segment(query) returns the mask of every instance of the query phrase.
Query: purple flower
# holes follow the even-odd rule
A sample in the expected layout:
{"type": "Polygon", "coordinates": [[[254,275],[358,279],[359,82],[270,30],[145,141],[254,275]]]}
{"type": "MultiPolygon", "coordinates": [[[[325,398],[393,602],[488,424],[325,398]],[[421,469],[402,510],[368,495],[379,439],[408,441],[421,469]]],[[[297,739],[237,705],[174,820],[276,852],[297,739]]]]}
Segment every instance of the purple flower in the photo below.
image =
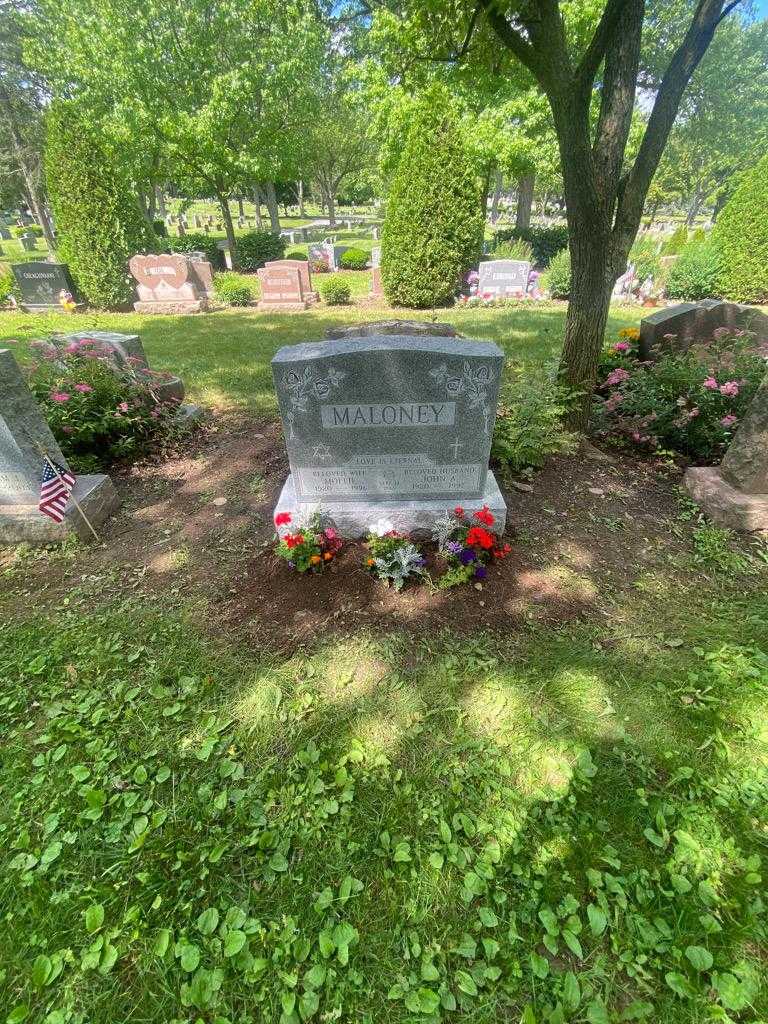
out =
{"type": "Polygon", "coordinates": [[[461,542],[449,540],[446,545],[447,550],[454,556],[458,556],[463,549],[461,542]]]}
{"type": "Polygon", "coordinates": [[[290,560],[287,563],[289,567],[294,568],[295,568],[295,562],[290,560]]]}
{"type": "Polygon", "coordinates": [[[425,566],[427,563],[426,559],[422,557],[417,560],[415,564],[421,567],[425,566]]]}
{"type": "Polygon", "coordinates": [[[487,571],[486,566],[480,565],[475,569],[475,577],[479,579],[483,579],[487,577],[487,571]]]}
{"type": "Polygon", "coordinates": [[[475,561],[476,556],[474,551],[470,548],[464,548],[458,556],[461,563],[466,566],[475,561]]]}

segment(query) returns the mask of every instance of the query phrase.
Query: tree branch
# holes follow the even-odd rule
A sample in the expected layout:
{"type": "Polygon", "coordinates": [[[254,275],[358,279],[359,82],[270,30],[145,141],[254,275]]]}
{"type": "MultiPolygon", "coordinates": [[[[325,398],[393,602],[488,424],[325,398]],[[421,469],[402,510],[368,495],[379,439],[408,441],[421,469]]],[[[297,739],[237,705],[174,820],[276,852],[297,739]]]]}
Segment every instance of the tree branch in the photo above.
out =
{"type": "Polygon", "coordinates": [[[507,20],[494,6],[494,0],[479,0],[479,4],[484,10],[489,24],[502,43],[528,68],[540,84],[544,85],[542,71],[537,54],[532,45],[507,20]]]}
{"type": "Polygon", "coordinates": [[[602,61],[605,56],[608,46],[614,35],[624,8],[629,0],[608,0],[594,35],[575,71],[575,76],[577,87],[587,93],[591,92],[596,74],[602,61]]]}
{"type": "Polygon", "coordinates": [[[639,223],[646,194],[659,162],[676,117],[684,90],[707,49],[717,27],[726,15],[736,7],[741,0],[733,0],[725,7],[723,0],[699,0],[694,16],[682,42],[674,54],[659,88],[634,165],[625,179],[616,214],[614,236],[625,238],[635,232],[639,223]]]}

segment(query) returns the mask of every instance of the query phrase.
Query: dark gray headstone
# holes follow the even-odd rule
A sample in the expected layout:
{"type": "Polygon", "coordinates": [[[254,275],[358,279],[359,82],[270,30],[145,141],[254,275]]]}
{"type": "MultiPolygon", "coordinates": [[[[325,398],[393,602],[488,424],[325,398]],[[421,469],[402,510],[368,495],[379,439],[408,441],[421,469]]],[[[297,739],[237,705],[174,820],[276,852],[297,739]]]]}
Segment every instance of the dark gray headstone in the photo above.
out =
{"type": "Polygon", "coordinates": [[[693,303],[680,303],[657,311],[641,321],[639,347],[641,358],[649,359],[665,351],[686,352],[692,344],[708,342],[717,328],[726,327],[732,330],[746,330],[754,333],[756,341],[761,343],[768,341],[768,316],[751,307],[716,299],[708,299],[693,303]]]}
{"type": "Polygon", "coordinates": [[[457,330],[448,323],[410,320],[386,320],[365,324],[358,324],[345,328],[333,328],[326,330],[325,335],[326,339],[332,340],[345,338],[406,335],[416,337],[429,336],[446,338],[457,336],[457,330]]]}
{"type": "Polygon", "coordinates": [[[32,261],[27,263],[11,265],[22,296],[22,307],[34,312],[60,308],[59,296],[62,290],[70,293],[76,298],[75,287],[66,264],[38,261],[32,261]]]}
{"type": "Polygon", "coordinates": [[[377,515],[393,515],[400,528],[427,525],[460,501],[495,507],[500,529],[506,511],[488,463],[504,356],[494,343],[451,338],[378,335],[286,346],[271,360],[292,472],[277,508],[331,508],[333,517],[350,537],[365,533],[377,515]]]}

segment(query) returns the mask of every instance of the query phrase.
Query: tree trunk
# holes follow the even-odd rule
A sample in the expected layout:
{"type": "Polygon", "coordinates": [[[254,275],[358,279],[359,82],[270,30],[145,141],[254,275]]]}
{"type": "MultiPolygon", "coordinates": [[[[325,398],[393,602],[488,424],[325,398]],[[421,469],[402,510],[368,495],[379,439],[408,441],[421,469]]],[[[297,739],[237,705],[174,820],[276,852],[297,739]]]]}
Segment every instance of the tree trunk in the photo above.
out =
{"type": "Polygon", "coordinates": [[[712,223],[715,223],[719,214],[726,203],[728,198],[728,195],[724,189],[717,196],[713,208],[711,218],[712,223]]]}
{"type": "Polygon", "coordinates": [[[686,219],[686,226],[691,229],[700,211],[703,201],[702,191],[700,185],[697,185],[692,198],[688,211],[686,219]]]}
{"type": "Polygon", "coordinates": [[[650,228],[654,222],[657,214],[660,203],[657,199],[651,205],[649,212],[649,216],[648,227],[650,228]]]}
{"type": "Polygon", "coordinates": [[[298,196],[299,216],[303,218],[306,217],[305,207],[304,202],[304,191],[303,180],[298,180],[298,196]]]}
{"type": "Polygon", "coordinates": [[[44,200],[33,169],[29,166],[25,157],[21,133],[19,129],[10,98],[4,87],[0,87],[0,113],[5,121],[7,126],[15,161],[22,176],[24,186],[29,198],[32,211],[37,223],[41,226],[47,246],[51,252],[55,252],[56,245],[52,229],[45,210],[44,200]]]}
{"type": "Polygon", "coordinates": [[[335,198],[329,191],[326,195],[326,202],[329,224],[331,228],[336,228],[336,219],[335,198]]]}
{"type": "Polygon", "coordinates": [[[499,204],[503,183],[503,177],[499,168],[496,168],[494,175],[494,187],[491,205],[491,222],[494,226],[497,223],[499,215],[499,204]]]}
{"type": "Polygon", "coordinates": [[[518,192],[516,216],[516,231],[527,230],[530,226],[531,210],[532,206],[535,178],[534,174],[522,175],[518,182],[518,192]]]}
{"type": "Polygon", "coordinates": [[[257,230],[263,230],[263,225],[261,207],[261,194],[259,186],[257,185],[253,187],[253,199],[255,206],[255,217],[257,230]]]}
{"type": "Polygon", "coordinates": [[[565,337],[560,366],[561,380],[570,391],[578,395],[566,419],[570,429],[584,432],[587,427],[593,392],[595,386],[600,353],[602,349],[611,295],[618,274],[613,272],[609,254],[609,245],[602,241],[600,234],[584,231],[577,235],[572,231],[570,245],[572,268],[571,288],[566,322],[565,337]]]}
{"type": "Polygon", "coordinates": [[[155,196],[158,215],[164,222],[167,215],[167,209],[166,209],[164,192],[161,186],[155,186],[155,196]]]}
{"type": "Polygon", "coordinates": [[[237,267],[237,248],[236,239],[228,197],[221,192],[217,190],[217,197],[220,207],[233,267],[237,267]]]}
{"type": "Polygon", "coordinates": [[[274,183],[272,182],[265,182],[263,186],[266,204],[270,219],[270,228],[273,234],[279,234],[281,229],[279,211],[274,183]]]}
{"type": "Polygon", "coordinates": [[[153,219],[150,210],[148,206],[147,197],[143,190],[138,190],[135,196],[135,200],[143,218],[149,227],[154,230],[153,219]]]}
{"type": "Polygon", "coordinates": [[[238,206],[238,214],[239,218],[243,219],[245,215],[244,210],[244,204],[242,196],[238,196],[237,200],[238,206]]]}

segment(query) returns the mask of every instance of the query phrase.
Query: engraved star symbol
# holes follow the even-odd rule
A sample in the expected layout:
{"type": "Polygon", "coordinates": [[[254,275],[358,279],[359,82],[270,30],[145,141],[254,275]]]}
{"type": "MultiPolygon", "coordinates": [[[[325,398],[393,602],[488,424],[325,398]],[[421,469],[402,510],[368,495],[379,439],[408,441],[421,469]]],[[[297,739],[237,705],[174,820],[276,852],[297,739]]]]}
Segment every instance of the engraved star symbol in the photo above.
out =
{"type": "Polygon", "coordinates": [[[319,443],[313,447],[313,457],[324,461],[331,458],[331,452],[329,447],[324,443],[319,443]]]}

